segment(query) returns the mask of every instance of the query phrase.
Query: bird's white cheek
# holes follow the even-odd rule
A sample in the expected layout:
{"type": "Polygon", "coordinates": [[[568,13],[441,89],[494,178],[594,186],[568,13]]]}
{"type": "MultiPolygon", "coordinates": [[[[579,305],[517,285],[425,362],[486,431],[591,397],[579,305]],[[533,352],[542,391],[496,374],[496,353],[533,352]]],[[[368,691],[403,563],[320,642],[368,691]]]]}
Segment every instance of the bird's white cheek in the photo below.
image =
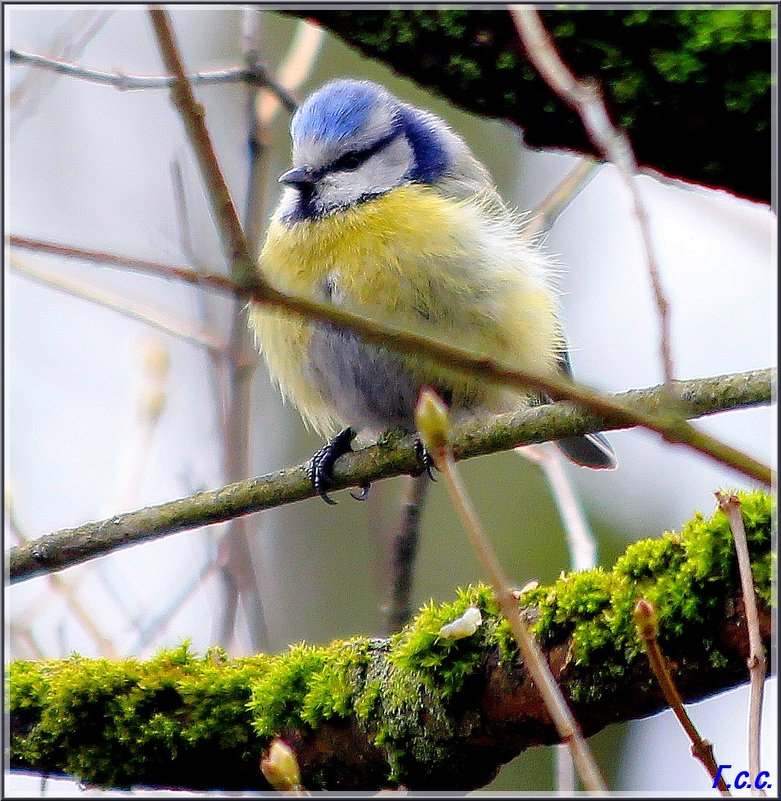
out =
{"type": "Polygon", "coordinates": [[[350,206],[365,197],[382,194],[402,184],[414,163],[414,154],[406,137],[400,136],[353,171],[341,171],[324,176],[318,184],[318,199],[325,208],[350,206]]]}
{"type": "Polygon", "coordinates": [[[284,219],[293,215],[297,208],[299,203],[299,191],[291,187],[286,187],[283,191],[275,213],[276,219],[284,219]]]}

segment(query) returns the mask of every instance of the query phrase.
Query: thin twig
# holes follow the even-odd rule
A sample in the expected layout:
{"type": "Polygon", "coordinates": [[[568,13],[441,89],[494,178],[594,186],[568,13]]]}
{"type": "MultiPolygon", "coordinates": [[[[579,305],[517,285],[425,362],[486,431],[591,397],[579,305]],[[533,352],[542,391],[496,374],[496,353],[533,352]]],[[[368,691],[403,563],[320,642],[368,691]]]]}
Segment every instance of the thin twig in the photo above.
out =
{"type": "MultiPolygon", "coordinates": [[[[123,267],[163,278],[183,281],[230,295],[241,293],[270,308],[283,309],[311,320],[325,322],[355,332],[367,342],[429,358],[436,363],[484,380],[525,390],[540,389],[553,398],[571,400],[603,419],[605,428],[623,428],[639,425],[659,433],[666,441],[686,446],[769,486],[775,481],[775,472],[749,455],[691,426],[676,405],[676,415],[665,414],[666,403],[660,403],[650,411],[631,408],[611,397],[560,375],[534,373],[498,363],[489,356],[482,356],[397,327],[361,316],[329,304],[284,294],[266,284],[243,287],[220,275],[203,275],[188,269],[149,261],[96,252],[11,235],[7,240],[14,246],[123,267]]],[[[668,396],[680,397],[680,391],[668,391],[668,396]]]]}
{"type": "Polygon", "coordinates": [[[555,725],[562,742],[569,746],[574,762],[585,788],[592,792],[606,792],[607,788],[576,721],[571,712],[544,656],[531,634],[520,612],[517,599],[510,588],[510,583],[478,518],[456,465],[448,440],[450,433],[446,410],[430,391],[424,391],[416,411],[416,427],[420,432],[427,449],[444,478],[444,482],[469,537],[473,550],[489,576],[497,602],[503,615],[509,622],[512,633],[523,659],[524,666],[529,672],[555,725]],[[438,406],[440,419],[433,422],[433,437],[429,424],[431,414],[437,415],[438,406]],[[426,411],[420,411],[428,404],[429,421],[424,418],[426,411]]]}
{"type": "Polygon", "coordinates": [[[20,236],[11,235],[7,237],[7,242],[13,247],[36,252],[45,253],[71,259],[129,270],[170,280],[177,280],[191,285],[202,286],[227,295],[233,295],[242,292],[231,280],[221,275],[200,273],[188,267],[174,265],[107,252],[99,251],[20,236]]]}
{"type": "Polygon", "coordinates": [[[264,280],[258,276],[237,211],[218,161],[206,126],[203,107],[196,101],[191,84],[188,80],[167,12],[163,8],[152,6],[149,11],[163,62],[175,79],[171,87],[171,97],[180,115],[207,188],[207,195],[215,218],[219,223],[218,228],[227,262],[230,267],[233,279],[240,285],[251,286],[262,293],[266,285],[264,280]]]}
{"type": "MultiPolygon", "coordinates": [[[[307,464],[253,479],[248,479],[214,490],[113,517],[106,520],[52,533],[30,543],[29,547],[12,549],[9,560],[9,575],[12,583],[64,568],[129,545],[181,531],[227,520],[237,516],[316,496],[308,476],[307,464]]],[[[563,403],[554,403],[484,420],[476,420],[454,427],[453,449],[458,460],[528,444],[620,427],[563,403]]],[[[696,417],[732,409],[771,403],[776,370],[772,368],[748,373],[687,381],[677,381],[675,387],[682,412],[696,417]]],[[[334,468],[334,490],[361,486],[366,483],[419,470],[420,465],[413,438],[407,437],[393,444],[389,442],[363,449],[340,458],[334,468]]],[[[663,386],[647,390],[638,390],[622,394],[622,402],[632,408],[651,408],[663,402],[667,392],[663,386]]]]}
{"type": "MultiPolygon", "coordinates": [[[[229,580],[229,572],[225,570],[221,556],[222,548],[218,545],[197,578],[178,596],[182,604],[198,588],[210,573],[219,571],[221,608],[212,614],[210,642],[227,645],[234,628],[238,596],[229,580]]],[[[217,423],[223,448],[228,436],[228,405],[229,401],[228,364],[228,341],[220,352],[209,352],[210,382],[214,395],[217,423]]],[[[198,268],[199,272],[205,273],[204,265],[199,264],[190,231],[187,201],[181,167],[177,159],[172,170],[181,250],[187,259],[198,268]]],[[[150,621],[149,632],[143,630],[139,638],[139,645],[145,645],[175,612],[179,605],[176,601],[170,606],[167,614],[159,616],[156,621],[150,621]]],[[[196,292],[201,318],[204,326],[215,319],[211,295],[203,290],[196,292]]],[[[213,540],[208,539],[209,545],[214,545],[213,540]]]]}
{"type": "MultiPolygon", "coordinates": [[[[82,603],[77,594],[78,588],[62,576],[55,574],[49,574],[47,578],[52,591],[63,599],[73,617],[93,640],[100,654],[108,658],[117,658],[117,652],[114,645],[100,630],[89,611],[82,603]]],[[[26,546],[30,544],[30,539],[26,536],[18,522],[12,503],[7,498],[5,508],[7,524],[10,532],[21,546],[26,546]]],[[[30,631],[30,643],[35,643],[30,631]]]]}
{"type": "Polygon", "coordinates": [[[642,240],[646,263],[660,317],[660,347],[665,383],[669,385],[674,379],[670,337],[670,310],[663,289],[651,234],[648,214],[637,184],[637,163],[627,136],[612,124],[596,82],[578,80],[562,61],[535,8],[510,6],[511,12],[528,57],[549,86],[569,106],[578,113],[589,137],[596,148],[606,159],[615,165],[630,195],[642,240]]]}
{"type": "Polygon", "coordinates": [[[542,447],[530,446],[516,449],[516,453],[534,462],[539,466],[546,478],[563,524],[570,556],[570,567],[574,572],[590,569],[596,566],[597,556],[597,546],[571,482],[564,468],[562,456],[555,450],[542,447]]]}
{"type": "Polygon", "coordinates": [[[420,522],[429,480],[428,474],[425,472],[418,476],[410,476],[407,481],[407,488],[402,507],[398,532],[394,538],[392,546],[391,575],[391,591],[390,600],[385,611],[385,628],[388,635],[400,630],[408,623],[412,616],[411,595],[420,529],[420,522]]]}
{"type": "Polygon", "coordinates": [[[46,658],[46,654],[29,628],[20,627],[11,620],[8,625],[8,635],[11,642],[10,652],[13,654],[15,659],[20,659],[19,651],[15,641],[26,646],[31,655],[31,659],[38,661],[46,658]]]}
{"type": "Polygon", "coordinates": [[[637,631],[646,651],[653,671],[659,683],[668,704],[691,742],[691,753],[702,764],[716,786],[725,797],[731,795],[714,756],[712,744],[701,736],[685,710],[682,699],[670,672],[667,662],[658,643],[658,624],[655,610],[651,603],[641,598],[636,604],[634,612],[637,631]]]}
{"type": "Polygon", "coordinates": [[[191,326],[187,321],[174,318],[161,309],[153,309],[146,303],[137,303],[124,296],[93,287],[85,283],[44,270],[22,261],[19,257],[12,254],[9,259],[9,265],[12,272],[48,287],[113,310],[126,317],[139,321],[177,337],[212,350],[220,350],[223,346],[215,334],[207,330],[191,326]]]}
{"type": "Polygon", "coordinates": [[[567,175],[529,215],[529,221],[525,228],[526,233],[532,237],[539,236],[550,230],[561,214],[585,187],[594,176],[600,165],[596,160],[583,156],[578,163],[567,175]]]}
{"type": "MultiPolygon", "coordinates": [[[[172,181],[174,186],[174,199],[178,226],[180,247],[187,260],[202,274],[206,273],[205,265],[201,263],[192,239],[184,181],[180,162],[176,159],[171,166],[172,181]]],[[[221,437],[224,438],[227,426],[226,414],[227,410],[226,398],[225,353],[227,341],[220,350],[209,350],[209,372],[210,384],[213,389],[217,422],[221,437]]],[[[207,291],[197,291],[196,296],[202,328],[207,329],[215,328],[214,298],[207,291]]]]}
{"type": "MultiPolygon", "coordinates": [[[[133,91],[153,89],[164,89],[172,87],[177,79],[173,76],[136,76],[115,72],[105,72],[27,52],[16,49],[10,49],[7,54],[10,66],[25,65],[96,83],[110,86],[121,91],[133,91]]],[[[272,92],[277,99],[288,112],[294,112],[298,104],[296,98],[269,75],[264,65],[259,62],[251,67],[231,67],[219,70],[191,74],[186,76],[192,85],[210,86],[240,83],[265,88],[272,92]]]]}
{"type": "MultiPolygon", "coordinates": [[[[246,305],[240,296],[234,298],[227,360],[226,432],[222,442],[224,473],[227,481],[237,481],[250,474],[251,410],[251,380],[257,361],[257,354],[246,318],[246,305]]],[[[268,651],[270,647],[258,577],[253,568],[251,541],[248,521],[242,517],[231,520],[219,547],[220,574],[226,599],[217,641],[227,645],[235,631],[235,614],[238,608],[236,595],[241,599],[252,652],[268,651]]],[[[256,118],[254,99],[258,89],[250,88],[245,99],[250,160],[248,167],[247,197],[244,225],[249,243],[259,243],[260,229],[265,219],[264,195],[268,166],[265,133],[256,118]]],[[[260,36],[259,9],[247,8],[243,13],[242,48],[246,64],[251,67],[260,64],[259,42],[260,36]]],[[[233,279],[238,283],[242,279],[235,261],[231,265],[233,279]]],[[[255,248],[251,246],[250,255],[254,264],[257,254],[255,248]]]]}
{"type": "MultiPolygon", "coordinates": [[[[571,481],[563,465],[563,457],[557,450],[543,446],[529,446],[515,449],[516,453],[538,465],[544,473],[563,524],[570,556],[570,570],[581,571],[596,567],[597,559],[597,545],[584,514],[571,481]]],[[[562,744],[556,751],[556,789],[558,793],[570,793],[576,791],[574,767],[571,752],[562,744]]]]}
{"type": "MultiPolygon", "coordinates": [[[[732,493],[716,492],[715,495],[720,507],[727,515],[731,528],[735,545],[744,603],[749,643],[749,653],[748,662],[750,686],[748,740],[749,768],[752,777],[757,777],[760,772],[760,742],[762,709],[766,671],[766,661],[761,636],[756,596],[746,535],[739,496],[732,493]]],[[[753,795],[766,796],[765,791],[753,785],[752,791],[753,795]]]]}
{"type": "MultiPolygon", "coordinates": [[[[50,54],[66,59],[78,58],[85,47],[97,34],[113,14],[113,10],[103,9],[99,11],[92,10],[74,12],[48,44],[46,49],[50,54]]],[[[17,131],[23,120],[32,114],[47,92],[56,81],[56,77],[37,70],[30,70],[9,95],[9,102],[12,112],[12,133],[17,131]]]]}

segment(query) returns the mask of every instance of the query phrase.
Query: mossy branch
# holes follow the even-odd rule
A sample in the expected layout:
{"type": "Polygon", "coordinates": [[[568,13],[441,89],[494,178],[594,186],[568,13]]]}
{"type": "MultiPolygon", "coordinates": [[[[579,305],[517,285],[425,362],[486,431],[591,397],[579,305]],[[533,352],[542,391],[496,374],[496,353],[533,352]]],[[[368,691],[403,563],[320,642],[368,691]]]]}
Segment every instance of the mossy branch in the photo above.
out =
{"type": "MultiPolygon", "coordinates": [[[[260,477],[236,482],[215,490],[201,492],[189,497],[114,516],[108,519],[50,533],[11,550],[9,558],[9,579],[13,583],[75,565],[127,546],[315,496],[304,464],[260,477]]],[[[453,447],[455,457],[460,460],[516,447],[596,431],[627,427],[566,403],[560,402],[475,421],[454,428],[453,447]]],[[[675,383],[676,411],[689,418],[770,403],[777,370],[767,369],[675,383]]],[[[341,458],[335,468],[334,489],[356,486],[388,477],[417,472],[420,466],[413,439],[408,437],[389,437],[377,444],[341,458]]],[[[640,414],[655,414],[670,401],[663,386],[650,389],[630,391],[617,396],[623,406],[640,414]]]]}
{"type": "MultiPolygon", "coordinates": [[[[11,766],[45,772],[67,772],[91,783],[113,786],[140,784],[227,789],[264,788],[258,762],[272,738],[281,737],[295,750],[307,789],[372,789],[399,786],[422,789],[466,789],[485,785],[504,762],[528,747],[556,742],[556,730],[517,654],[511,634],[487,585],[460,590],[455,602],[424,606],[411,625],[389,639],[356,638],[322,647],[299,645],[282,654],[230,659],[215,649],[199,659],[184,646],[143,662],[81,659],[14,662],[10,667],[11,766]],[[453,640],[439,633],[442,626],[461,616],[470,605],[480,608],[484,622],[472,635],[453,640]]],[[[727,515],[718,508],[708,520],[698,513],[681,531],[631,544],[612,569],[565,574],[551,586],[534,588],[520,596],[521,607],[586,735],[611,723],[649,715],[665,705],[636,632],[632,609],[642,595],[658,610],[659,641],[684,701],[696,700],[746,681],[748,645],[738,572],[727,515]]],[[[759,605],[763,646],[770,643],[773,503],[768,492],[739,493],[759,605]]]]}
{"type": "MultiPolygon", "coordinates": [[[[612,118],[627,132],[640,164],[687,180],[724,187],[736,193],[769,202],[771,186],[771,57],[774,32],[772,5],[751,7],[675,9],[551,9],[540,12],[545,26],[552,33],[557,49],[576,74],[597,78],[605,94],[612,118]],[[735,147],[723,148],[723,141],[734,143],[735,147]]],[[[594,151],[576,114],[555,96],[532,67],[520,44],[507,10],[460,9],[359,11],[304,8],[285,12],[319,23],[364,54],[379,60],[471,112],[512,122],[522,127],[526,143],[535,147],[558,147],[594,155],[594,151]]]]}

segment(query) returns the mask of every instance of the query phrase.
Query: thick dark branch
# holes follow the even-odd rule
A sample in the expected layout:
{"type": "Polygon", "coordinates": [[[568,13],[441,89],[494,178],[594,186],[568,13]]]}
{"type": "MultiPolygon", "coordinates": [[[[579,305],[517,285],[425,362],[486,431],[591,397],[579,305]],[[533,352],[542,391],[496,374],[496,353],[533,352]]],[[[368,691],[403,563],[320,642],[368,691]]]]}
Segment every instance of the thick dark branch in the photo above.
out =
{"type": "MultiPolygon", "coordinates": [[[[237,482],[224,487],[167,503],[113,516],[109,519],[51,533],[11,550],[9,561],[11,583],[68,567],[133,544],[315,496],[304,464],[261,477],[237,482]]],[[[565,403],[557,403],[468,423],[454,429],[453,449],[457,459],[464,459],[525,445],[596,431],[626,427],[565,403]]],[[[675,383],[676,411],[690,419],[727,410],[770,403],[776,374],[774,368],[744,373],[675,383]]],[[[334,490],[420,470],[420,466],[412,437],[386,441],[346,456],[336,462],[334,490]]],[[[646,414],[658,412],[670,398],[663,388],[630,391],[617,396],[627,408],[646,414]]]]}
{"type": "MultiPolygon", "coordinates": [[[[635,10],[543,10],[542,18],[565,62],[579,75],[596,77],[604,91],[612,118],[627,131],[641,165],[691,181],[724,187],[736,193],[765,201],[770,200],[772,8],[766,7],[635,10]]],[[[365,54],[383,62],[469,111],[514,122],[523,129],[526,143],[538,148],[559,147],[590,154],[595,153],[576,114],[557,98],[538,75],[521,49],[510,14],[504,10],[447,9],[429,10],[336,11],[312,8],[287,12],[319,23],[365,54]]]]}
{"type": "MultiPolygon", "coordinates": [[[[283,737],[295,750],[307,789],[373,789],[403,785],[415,789],[467,789],[485,785],[501,765],[528,747],[557,742],[556,731],[516,651],[510,632],[487,586],[463,590],[453,603],[425,606],[410,626],[390,640],[358,638],[321,647],[295,646],[284,654],[231,660],[213,651],[201,660],[182,648],[164,653],[149,662],[72,659],[13,663],[10,669],[11,767],[76,774],[82,781],[115,786],[138,784],[228,789],[265,788],[257,763],[273,737],[283,737]],[[479,607],[484,621],[474,634],[455,641],[439,634],[441,627],[462,615],[470,605],[479,607]]],[[[593,570],[563,576],[553,586],[534,588],[520,597],[523,610],[585,734],[593,734],[608,724],[652,714],[666,705],[635,630],[632,611],[639,596],[648,599],[658,611],[660,644],[684,701],[694,701],[748,680],[746,623],[728,519],[720,509],[709,520],[696,515],[680,532],[632,544],[611,571],[593,570]]],[[[763,646],[770,645],[772,556],[770,547],[773,507],[769,493],[740,493],[759,606],[763,646]]]]}

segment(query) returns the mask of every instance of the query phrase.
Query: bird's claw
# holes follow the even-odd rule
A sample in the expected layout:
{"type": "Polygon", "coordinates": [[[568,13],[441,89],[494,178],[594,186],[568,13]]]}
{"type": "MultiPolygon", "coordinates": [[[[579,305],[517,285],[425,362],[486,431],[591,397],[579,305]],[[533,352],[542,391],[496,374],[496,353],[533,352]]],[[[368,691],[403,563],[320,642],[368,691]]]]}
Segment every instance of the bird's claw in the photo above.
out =
{"type": "Polygon", "coordinates": [[[437,469],[436,464],[434,459],[425,447],[419,435],[416,435],[414,443],[415,453],[422,465],[421,475],[425,471],[433,482],[436,482],[436,478],[432,471],[432,468],[437,469]]]}
{"type": "MultiPolygon", "coordinates": [[[[351,442],[356,437],[356,431],[350,427],[346,427],[314,454],[307,466],[308,477],[313,488],[327,504],[335,506],[337,502],[328,496],[327,491],[333,482],[333,468],[336,460],[347,453],[352,452],[351,442]]],[[[370,483],[362,484],[360,494],[349,493],[357,500],[365,500],[369,496],[370,483]]]]}
{"type": "Polygon", "coordinates": [[[370,483],[366,483],[361,485],[361,489],[360,493],[356,494],[350,491],[350,495],[356,500],[361,501],[365,501],[369,496],[371,485],[370,483]]]}

